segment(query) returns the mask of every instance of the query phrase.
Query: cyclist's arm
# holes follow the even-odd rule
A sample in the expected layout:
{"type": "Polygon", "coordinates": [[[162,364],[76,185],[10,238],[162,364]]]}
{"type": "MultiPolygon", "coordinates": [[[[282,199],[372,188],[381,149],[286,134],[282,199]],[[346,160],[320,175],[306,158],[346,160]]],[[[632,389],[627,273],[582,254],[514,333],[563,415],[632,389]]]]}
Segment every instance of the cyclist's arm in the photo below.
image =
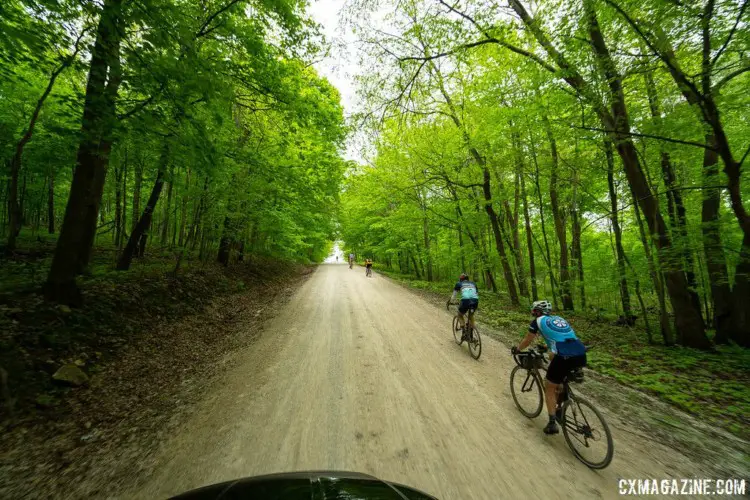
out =
{"type": "Polygon", "coordinates": [[[525,349],[536,339],[537,335],[536,333],[528,332],[524,338],[522,340],[518,346],[518,351],[522,351],[525,349]]]}

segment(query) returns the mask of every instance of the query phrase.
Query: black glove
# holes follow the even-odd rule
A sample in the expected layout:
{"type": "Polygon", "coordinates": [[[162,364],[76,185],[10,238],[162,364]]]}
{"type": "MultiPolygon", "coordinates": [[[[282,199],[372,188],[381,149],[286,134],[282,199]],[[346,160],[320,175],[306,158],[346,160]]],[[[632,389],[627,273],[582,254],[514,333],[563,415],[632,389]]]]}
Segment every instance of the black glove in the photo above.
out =
{"type": "Polygon", "coordinates": [[[516,345],[511,348],[511,354],[514,355],[518,354],[520,352],[516,345]]]}

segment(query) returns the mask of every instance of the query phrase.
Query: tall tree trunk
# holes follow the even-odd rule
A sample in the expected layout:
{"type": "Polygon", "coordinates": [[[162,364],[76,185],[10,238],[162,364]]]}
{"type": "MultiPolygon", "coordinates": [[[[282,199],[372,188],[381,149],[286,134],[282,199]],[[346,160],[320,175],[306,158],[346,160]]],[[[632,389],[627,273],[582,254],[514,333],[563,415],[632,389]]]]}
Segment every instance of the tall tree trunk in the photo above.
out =
{"type": "Polygon", "coordinates": [[[546,253],[546,260],[550,282],[554,302],[557,302],[557,285],[553,269],[549,241],[547,235],[544,212],[544,208],[540,183],[540,173],[537,158],[535,144],[532,137],[530,142],[531,146],[532,156],[535,168],[535,176],[534,178],[536,190],[538,198],[540,219],[545,251],[543,255],[543,260],[546,253]]]}
{"type": "Polygon", "coordinates": [[[164,209],[164,215],[162,224],[161,241],[161,246],[163,247],[167,245],[169,232],[170,214],[172,198],[172,194],[174,178],[174,168],[172,165],[170,168],[170,178],[167,184],[167,194],[166,205],[164,209]]]}
{"type": "Polygon", "coordinates": [[[48,185],[47,210],[48,234],[55,234],[55,217],[54,194],[54,184],[55,178],[53,170],[50,174],[48,185]]]}
{"type": "Polygon", "coordinates": [[[417,280],[421,280],[421,276],[420,269],[418,265],[413,252],[409,250],[408,252],[408,256],[411,257],[411,261],[412,261],[417,280]]]}
{"type": "MultiPolygon", "coordinates": [[[[520,141],[517,131],[513,130],[511,134],[512,141],[515,154],[516,174],[514,180],[514,195],[512,212],[507,200],[504,201],[507,222],[512,236],[512,244],[520,295],[527,298],[529,297],[529,293],[523,259],[523,254],[520,243],[519,224],[520,190],[520,173],[523,169],[523,158],[520,148],[520,141]]],[[[501,179],[496,172],[499,183],[501,179]]]]}
{"type": "Polygon", "coordinates": [[[577,168],[574,172],[572,206],[571,210],[572,228],[572,243],[571,256],[574,268],[577,273],[577,278],[581,302],[581,309],[585,311],[586,307],[585,281],[584,274],[584,265],[582,256],[581,237],[582,230],[580,222],[579,212],[578,189],[579,178],[577,168]]]}
{"type": "Polygon", "coordinates": [[[433,264],[431,252],[430,241],[429,226],[428,219],[426,215],[426,210],[423,213],[423,238],[425,249],[427,265],[426,273],[428,281],[433,282],[433,264]]]}
{"type": "Polygon", "coordinates": [[[630,296],[627,282],[626,271],[625,254],[622,242],[622,234],[619,222],[619,207],[617,199],[617,193],[614,178],[614,163],[612,143],[606,137],[604,142],[607,165],[607,174],[611,212],[611,222],[615,240],[616,257],[619,280],[619,284],[620,294],[624,317],[628,320],[632,317],[630,296]]]}
{"type": "Polygon", "coordinates": [[[559,197],[557,188],[559,160],[555,139],[546,114],[543,118],[549,142],[552,161],[551,163],[550,182],[550,199],[556,233],[560,249],[560,293],[564,310],[574,310],[574,305],[571,290],[570,268],[569,263],[565,217],[560,207],[559,197]]]}
{"type": "Polygon", "coordinates": [[[466,269],[465,253],[463,236],[463,232],[459,224],[459,226],[457,229],[459,244],[459,263],[462,270],[466,269]]]}
{"type": "Polygon", "coordinates": [[[228,215],[224,218],[223,231],[220,241],[217,257],[217,261],[226,267],[229,265],[234,232],[234,228],[232,226],[232,221],[228,215]]]}
{"type": "Polygon", "coordinates": [[[98,26],[96,39],[92,51],[82,120],[81,135],[74,174],[64,218],[48,277],[45,291],[49,299],[80,303],[80,294],[75,281],[76,275],[88,264],[96,230],[97,220],[112,141],[112,134],[115,118],[115,102],[121,78],[120,66],[121,0],[105,0],[98,26]]]}
{"type": "Polygon", "coordinates": [[[189,194],[190,178],[190,170],[188,167],[186,174],[185,186],[182,197],[181,202],[181,213],[179,233],[178,246],[182,247],[184,246],[186,225],[189,194]]]}
{"type": "Polygon", "coordinates": [[[715,143],[713,136],[710,132],[706,136],[706,143],[707,147],[704,151],[703,172],[702,226],[703,246],[705,252],[714,311],[712,325],[716,332],[715,342],[720,343],[726,343],[731,336],[734,325],[732,321],[733,309],[731,290],[721,235],[720,220],[721,192],[716,187],[719,181],[718,168],[718,155],[715,150],[710,149],[715,143]]]}
{"type": "Polygon", "coordinates": [[[538,295],[535,260],[532,237],[527,195],[525,183],[525,177],[523,172],[519,172],[521,188],[521,193],[523,201],[523,205],[526,239],[529,255],[529,263],[531,287],[532,300],[535,301],[539,300],[538,295]]]}
{"type": "Polygon", "coordinates": [[[649,273],[653,283],[659,305],[659,317],[660,329],[665,345],[670,346],[674,345],[675,339],[666,305],[665,289],[663,279],[661,272],[657,270],[657,264],[651,250],[649,239],[645,230],[636,196],[631,189],[631,193],[633,200],[633,207],[634,215],[639,231],[640,238],[646,255],[649,273]]]}
{"type": "Polygon", "coordinates": [[[131,231],[134,229],[140,217],[140,202],[142,186],[144,165],[142,161],[137,161],[135,165],[134,180],[133,202],[132,209],[132,226],[131,231]]]}
{"type": "Polygon", "coordinates": [[[122,218],[122,214],[121,199],[123,194],[121,190],[122,182],[122,167],[115,166],[115,217],[114,224],[115,228],[114,235],[114,243],[116,248],[120,247],[121,240],[122,218]]]}
{"type": "MultiPolygon", "coordinates": [[[[663,149],[660,153],[660,165],[666,192],[670,224],[674,230],[673,235],[674,245],[679,253],[690,289],[689,292],[695,308],[701,309],[700,300],[697,291],[698,286],[696,277],[693,253],[690,248],[687,230],[687,220],[686,211],[680,190],[677,185],[676,174],[669,153],[663,149]]],[[[645,76],[647,95],[652,118],[657,125],[661,125],[661,113],[652,72],[646,71],[645,76]]]]}
{"type": "Polygon", "coordinates": [[[121,229],[120,245],[118,246],[118,250],[122,248],[124,241],[127,237],[127,213],[128,213],[127,209],[128,191],[127,187],[128,171],[128,151],[126,147],[125,152],[125,161],[123,165],[122,180],[122,198],[121,229]]]}
{"type": "Polygon", "coordinates": [[[146,242],[147,231],[151,225],[152,217],[163,187],[166,169],[169,158],[169,148],[166,142],[162,146],[159,168],[155,183],[143,212],[138,220],[118,261],[116,268],[118,270],[129,270],[133,258],[136,254],[142,255],[144,251],[146,242]]]}

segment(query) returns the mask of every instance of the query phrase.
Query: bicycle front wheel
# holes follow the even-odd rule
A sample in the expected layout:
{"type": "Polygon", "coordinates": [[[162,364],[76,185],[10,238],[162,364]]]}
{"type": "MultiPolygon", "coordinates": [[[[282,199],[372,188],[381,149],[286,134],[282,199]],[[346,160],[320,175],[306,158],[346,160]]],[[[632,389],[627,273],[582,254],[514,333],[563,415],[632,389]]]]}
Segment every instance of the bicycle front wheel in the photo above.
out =
{"type": "Polygon", "coordinates": [[[462,337],[463,331],[460,326],[460,324],[458,316],[454,316],[452,324],[453,329],[452,329],[455,342],[459,345],[461,345],[463,341],[462,337]]]}
{"type": "Polygon", "coordinates": [[[607,424],[600,412],[586,400],[573,396],[564,403],[562,411],[562,426],[565,440],[577,458],[591,469],[602,469],[608,466],[612,460],[614,449],[612,436],[607,424]]]}
{"type": "Polygon", "coordinates": [[[541,380],[537,372],[529,370],[517,365],[512,371],[510,377],[510,387],[513,399],[520,412],[525,416],[529,418],[536,418],[542,411],[544,402],[543,397],[543,388],[541,380]]]}
{"type": "Polygon", "coordinates": [[[472,357],[476,360],[478,360],[481,354],[482,345],[481,344],[481,338],[478,331],[475,326],[474,328],[469,329],[470,333],[468,343],[469,352],[472,357]]]}

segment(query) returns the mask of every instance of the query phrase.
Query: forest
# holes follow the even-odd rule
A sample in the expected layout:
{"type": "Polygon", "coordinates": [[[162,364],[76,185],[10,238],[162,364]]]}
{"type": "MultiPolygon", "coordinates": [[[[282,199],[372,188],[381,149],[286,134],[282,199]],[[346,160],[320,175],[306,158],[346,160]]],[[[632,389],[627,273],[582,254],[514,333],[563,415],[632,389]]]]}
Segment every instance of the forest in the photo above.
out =
{"type": "Polygon", "coordinates": [[[2,290],[42,288],[47,299],[75,306],[81,304],[80,277],[113,270],[126,271],[146,255],[165,256],[161,265],[176,275],[186,262],[217,261],[225,265],[254,254],[306,262],[319,261],[329,252],[340,185],[346,165],[339,152],[346,134],[339,92],[311,66],[323,47],[322,37],[305,12],[305,3],[295,0],[256,1],[222,0],[187,2],[171,0],[123,0],[85,1],[7,0],[0,5],[0,228],[3,237],[2,290]]]}
{"type": "MultiPolygon", "coordinates": [[[[191,449],[237,468],[249,464],[232,453],[269,448],[254,459],[285,458],[289,436],[305,436],[322,453],[339,444],[352,458],[363,450],[376,454],[358,463],[409,464],[408,438],[413,461],[422,446],[449,442],[438,423],[459,421],[467,406],[439,407],[443,420],[426,418],[438,394],[463,394],[483,418],[504,418],[510,348],[528,328],[530,303],[546,298],[590,346],[584,390],[606,405],[621,450],[665,442],[676,467],[682,450],[745,472],[750,429],[750,110],[750,9],[747,0],[173,0],[0,0],[0,428],[3,497],[87,497],[126,496],[117,488],[150,475],[167,436],[183,434],[191,449]],[[480,286],[479,325],[487,354],[478,363],[466,358],[450,336],[445,301],[462,271],[480,286]],[[399,309],[418,330],[406,343],[384,306],[407,294],[385,278],[415,289],[399,309]],[[332,248],[375,260],[372,279],[332,260],[332,248]],[[217,417],[201,437],[184,425],[207,402],[217,417]],[[394,416],[387,422],[403,449],[364,445],[379,436],[383,415],[394,416]],[[436,366],[467,368],[462,380],[422,377],[436,366]],[[228,451],[214,448],[245,428],[260,434],[244,433],[228,451]],[[262,425],[289,417],[277,434],[262,425]],[[330,67],[350,69],[343,86],[330,67]],[[356,56],[358,63],[347,67],[337,50],[356,56]],[[407,390],[378,394],[374,383],[407,390]],[[330,37],[334,21],[347,33],[330,37]]],[[[487,443],[512,443],[483,427],[478,447],[461,432],[459,450],[496,453],[487,443]]],[[[633,454],[619,463],[647,465],[657,454],[633,454]]],[[[288,468],[302,464],[295,448],[288,468]]]]}
{"type": "Polygon", "coordinates": [[[750,53],[750,18],[747,1],[707,0],[703,2],[607,0],[510,2],[407,0],[379,12],[365,1],[351,12],[369,69],[359,81],[366,107],[359,118],[374,141],[369,162],[356,168],[344,183],[340,214],[342,238],[357,254],[371,256],[383,269],[428,282],[451,282],[464,270],[508,308],[527,307],[533,300],[550,299],[557,310],[642,328],[650,343],[709,349],[714,345],[731,343],[750,348],[750,215],[746,206],[750,192],[746,164],[750,147],[750,53]],[[367,22],[367,7],[385,18],[388,30],[367,22]]]}

